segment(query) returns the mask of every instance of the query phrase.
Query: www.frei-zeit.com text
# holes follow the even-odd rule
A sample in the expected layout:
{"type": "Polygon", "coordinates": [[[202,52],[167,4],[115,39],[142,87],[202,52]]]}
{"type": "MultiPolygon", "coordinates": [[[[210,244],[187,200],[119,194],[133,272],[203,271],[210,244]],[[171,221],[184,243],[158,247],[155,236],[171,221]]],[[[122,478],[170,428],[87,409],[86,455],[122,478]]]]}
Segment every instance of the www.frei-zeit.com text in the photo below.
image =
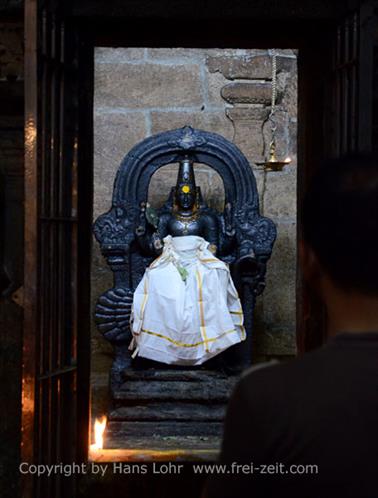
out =
{"type": "MultiPolygon", "coordinates": [[[[180,474],[184,469],[184,464],[174,463],[176,462],[158,463],[155,462],[150,464],[140,463],[127,464],[119,462],[109,463],[99,463],[91,462],[87,463],[53,464],[30,464],[26,462],[22,462],[19,467],[20,474],[31,474],[39,477],[46,476],[61,475],[67,477],[80,474],[87,474],[96,475],[102,477],[108,473],[119,474],[138,474],[142,475],[151,474],[180,474]]],[[[235,462],[229,464],[192,464],[192,469],[194,474],[205,475],[280,475],[301,475],[318,474],[319,470],[317,464],[295,464],[287,465],[283,463],[275,462],[276,463],[254,465],[253,463],[243,464],[235,462]]]]}

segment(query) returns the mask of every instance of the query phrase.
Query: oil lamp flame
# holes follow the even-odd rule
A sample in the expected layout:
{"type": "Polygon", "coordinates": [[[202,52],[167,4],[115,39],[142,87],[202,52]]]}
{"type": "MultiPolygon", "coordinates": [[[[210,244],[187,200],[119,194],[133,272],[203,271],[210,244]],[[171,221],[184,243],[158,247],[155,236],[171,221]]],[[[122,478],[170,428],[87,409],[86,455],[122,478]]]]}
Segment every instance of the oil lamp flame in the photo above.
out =
{"type": "Polygon", "coordinates": [[[94,426],[94,436],[95,442],[91,445],[91,449],[95,449],[94,450],[103,448],[103,437],[106,426],[107,421],[107,417],[103,416],[100,420],[96,418],[94,426]]]}
{"type": "Polygon", "coordinates": [[[273,139],[271,143],[270,142],[269,158],[263,162],[257,162],[256,165],[263,168],[266,172],[278,171],[282,171],[285,166],[291,163],[291,157],[286,157],[285,161],[280,161],[276,156],[276,145],[273,139]]]}

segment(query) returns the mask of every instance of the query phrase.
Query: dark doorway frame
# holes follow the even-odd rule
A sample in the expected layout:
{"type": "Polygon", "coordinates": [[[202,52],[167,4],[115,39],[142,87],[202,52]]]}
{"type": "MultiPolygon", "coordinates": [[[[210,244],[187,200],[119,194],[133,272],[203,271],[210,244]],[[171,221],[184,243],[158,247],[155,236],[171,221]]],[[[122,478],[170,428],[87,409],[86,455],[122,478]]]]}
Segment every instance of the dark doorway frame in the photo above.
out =
{"type": "MultiPolygon", "coordinates": [[[[335,98],[332,93],[337,84],[332,56],[337,48],[340,27],[350,15],[357,13],[358,32],[366,33],[366,27],[361,31],[365,17],[370,18],[372,9],[370,2],[287,2],[283,7],[274,2],[237,3],[231,7],[228,2],[209,2],[199,11],[193,10],[193,2],[150,2],[89,2],[69,2],[63,7],[56,1],[25,0],[26,47],[25,170],[25,305],[23,377],[22,460],[27,462],[50,463],[63,460],[86,461],[88,452],[90,337],[89,277],[90,273],[93,150],[92,143],[93,50],[95,46],[207,47],[270,48],[298,48],[299,101],[298,106],[298,203],[312,173],[325,156],[344,152],[333,147],[339,130],[332,120],[335,98]],[[69,281],[62,280],[61,289],[54,291],[55,301],[41,297],[47,283],[44,271],[49,260],[41,230],[46,223],[53,227],[66,222],[74,227],[63,240],[72,254],[66,262],[73,278],[69,281]],[[50,312],[53,320],[59,298],[68,294],[72,297],[72,306],[66,307],[70,326],[63,328],[57,340],[64,344],[68,336],[73,357],[61,367],[43,369],[42,364],[51,352],[53,332],[44,328],[43,316],[50,312]],[[47,156],[46,133],[59,131],[63,138],[69,128],[71,140],[60,148],[69,171],[61,186],[49,177],[43,177],[43,163],[47,156]],[[41,205],[42,195],[53,197],[68,192],[75,212],[74,216],[46,216],[41,205]],[[55,85],[56,96],[64,96],[53,114],[46,117],[46,89],[43,85],[43,70],[49,64],[54,66],[54,76],[46,81],[55,85]],[[44,35],[57,27],[70,58],[66,76],[58,54],[51,52],[52,41],[46,41],[44,35]],[[51,420],[64,408],[69,424],[60,418],[58,429],[51,420]],[[46,413],[54,430],[46,431],[46,413]],[[70,120],[63,119],[67,112],[70,120]]],[[[297,286],[297,319],[299,352],[303,352],[323,343],[325,326],[324,315],[315,299],[304,286],[302,276],[298,271],[297,286]]],[[[356,64],[357,108],[348,126],[357,126],[356,149],[368,149],[371,145],[365,136],[371,136],[370,123],[364,122],[366,116],[360,111],[364,100],[369,99],[369,52],[362,43],[370,44],[369,37],[360,36],[358,51],[367,55],[356,64]]],[[[29,475],[23,481],[23,497],[41,496],[48,491],[49,496],[75,496],[74,486],[68,486],[58,479],[53,482],[36,484],[29,475]]],[[[60,262],[61,245],[54,244],[60,262]]],[[[300,215],[298,221],[298,237],[302,236],[300,215]]],[[[66,322],[64,312],[56,323],[66,322]]]]}

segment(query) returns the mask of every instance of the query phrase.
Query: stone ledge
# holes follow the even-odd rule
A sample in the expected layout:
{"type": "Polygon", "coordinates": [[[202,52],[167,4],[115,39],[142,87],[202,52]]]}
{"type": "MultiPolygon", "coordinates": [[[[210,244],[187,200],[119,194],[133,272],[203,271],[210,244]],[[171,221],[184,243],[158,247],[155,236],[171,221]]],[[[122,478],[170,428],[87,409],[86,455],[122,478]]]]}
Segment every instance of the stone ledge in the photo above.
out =
{"type": "Polygon", "coordinates": [[[196,60],[202,63],[205,59],[206,56],[213,57],[238,57],[247,55],[252,56],[260,55],[266,53],[267,49],[252,49],[222,48],[191,48],[178,47],[174,48],[147,48],[147,60],[151,60],[155,62],[177,60],[196,60]]]}
{"type": "MultiPolygon", "coordinates": [[[[207,461],[213,462],[217,460],[221,441],[221,437],[213,437],[203,442],[200,437],[191,439],[182,437],[178,437],[171,440],[166,440],[156,438],[152,442],[150,438],[128,439],[128,449],[113,448],[115,449],[90,449],[88,456],[89,461],[106,463],[117,462],[169,462],[188,462],[192,461],[196,462],[207,461]]],[[[124,446],[124,443],[117,445],[124,446]]]]}
{"type": "Polygon", "coordinates": [[[228,118],[232,121],[258,121],[262,122],[267,118],[269,113],[269,109],[261,107],[249,107],[247,108],[235,107],[233,108],[226,108],[226,114],[228,118]]]}
{"type": "MultiPolygon", "coordinates": [[[[258,104],[269,105],[271,102],[272,90],[272,86],[270,82],[234,82],[236,83],[231,83],[222,88],[221,93],[223,99],[232,104],[258,104]]],[[[277,104],[281,99],[282,95],[279,91],[277,94],[277,104]]]]}
{"type": "MultiPolygon", "coordinates": [[[[264,79],[270,80],[272,77],[272,58],[268,55],[261,55],[255,56],[245,55],[247,56],[231,57],[208,57],[206,62],[210,73],[219,72],[226,78],[230,80],[241,79],[264,79]]],[[[285,71],[289,72],[293,69],[293,65],[297,62],[295,59],[284,57],[277,57],[277,72],[285,71]]]]}

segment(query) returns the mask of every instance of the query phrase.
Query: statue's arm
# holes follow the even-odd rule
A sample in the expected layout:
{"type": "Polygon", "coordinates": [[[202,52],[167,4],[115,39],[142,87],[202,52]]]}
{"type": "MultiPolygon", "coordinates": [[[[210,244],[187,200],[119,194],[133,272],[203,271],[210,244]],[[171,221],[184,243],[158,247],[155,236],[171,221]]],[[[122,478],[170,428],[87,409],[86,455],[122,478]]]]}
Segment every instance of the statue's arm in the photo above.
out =
{"type": "Polygon", "coordinates": [[[202,218],[203,228],[202,232],[204,239],[210,243],[210,249],[214,254],[218,253],[219,247],[219,224],[217,219],[214,215],[207,214],[202,218]]]}
{"type": "Polygon", "coordinates": [[[152,220],[150,215],[150,220],[148,219],[147,212],[148,206],[142,201],[140,212],[138,225],[135,231],[138,242],[143,252],[149,255],[158,255],[161,253],[163,245],[162,240],[167,234],[169,216],[165,214],[152,220]]]}
{"type": "Polygon", "coordinates": [[[162,251],[163,244],[163,240],[169,233],[169,222],[172,216],[168,213],[164,213],[160,216],[156,232],[154,234],[154,246],[157,253],[159,255],[162,251]]]}

